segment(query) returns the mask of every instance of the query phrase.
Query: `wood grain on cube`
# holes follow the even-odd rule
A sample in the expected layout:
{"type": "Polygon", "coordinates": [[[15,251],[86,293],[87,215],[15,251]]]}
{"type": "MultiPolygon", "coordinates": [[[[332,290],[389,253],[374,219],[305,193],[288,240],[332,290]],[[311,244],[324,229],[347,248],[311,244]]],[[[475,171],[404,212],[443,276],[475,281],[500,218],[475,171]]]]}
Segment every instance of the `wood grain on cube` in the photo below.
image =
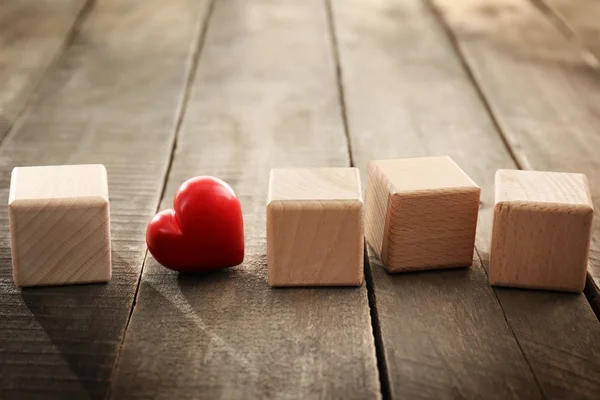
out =
{"type": "Polygon", "coordinates": [[[8,207],[10,224],[13,277],[16,286],[56,285],[78,283],[103,282],[110,280],[111,273],[110,214],[106,168],[102,165],[74,165],[63,166],[17,167],[12,173],[8,207]]]}
{"type": "Polygon", "coordinates": [[[475,236],[479,206],[480,189],[458,165],[449,157],[425,157],[421,158],[384,160],[374,161],[369,164],[369,183],[367,195],[366,218],[366,239],[380,255],[385,266],[391,272],[395,272],[471,265],[473,258],[475,236]]]}
{"type": "Polygon", "coordinates": [[[585,175],[579,174],[557,173],[533,171],[499,170],[496,175],[496,193],[494,223],[491,242],[489,279],[491,284],[507,286],[581,292],[584,288],[587,270],[593,212],[593,207],[585,175]]]}
{"type": "Polygon", "coordinates": [[[311,286],[360,285],[363,281],[363,260],[364,256],[363,205],[359,171],[355,168],[320,168],[318,169],[273,169],[270,175],[267,211],[267,253],[268,281],[271,286],[311,286]]]}
{"type": "MultiPolygon", "coordinates": [[[[391,398],[451,398],[460,397],[499,398],[596,398],[600,390],[600,324],[583,295],[490,287],[486,274],[494,201],[494,175],[497,169],[516,166],[483,102],[443,26],[426,3],[418,0],[391,0],[379,2],[350,0],[330,3],[340,56],[340,67],[353,158],[367,186],[367,162],[377,159],[442,155],[450,155],[482,189],[473,267],[411,274],[390,274],[380,267],[380,261],[371,250],[366,270],[372,273],[375,332],[379,332],[378,354],[385,359],[383,381],[391,398]]],[[[475,76],[484,67],[504,82],[501,89],[511,101],[505,101],[506,106],[516,103],[515,114],[528,116],[513,120],[531,128],[530,137],[538,140],[535,146],[558,168],[575,168],[563,155],[582,155],[597,147],[591,137],[583,138],[583,133],[561,125],[563,134],[571,137],[551,146],[547,143],[551,117],[561,117],[560,107],[570,109],[578,102],[568,88],[548,94],[530,95],[531,87],[548,87],[549,81],[528,75],[524,84],[520,75],[505,66],[499,71],[497,64],[511,58],[509,50],[534,37],[522,36],[513,43],[500,49],[488,42],[482,47],[495,50],[495,57],[490,57],[475,70],[475,76]],[[571,102],[556,103],[557,110],[532,118],[533,110],[568,95],[571,102]],[[589,147],[578,152],[566,152],[566,148],[580,143],[589,147]]],[[[475,44],[486,38],[501,44],[515,33],[512,22],[502,29],[478,31],[484,35],[463,35],[475,44]]],[[[483,2],[447,2],[472,7],[493,20],[503,21],[507,16],[483,2]]],[[[534,36],[539,42],[522,50],[523,55],[540,54],[549,35],[534,36]]],[[[589,76],[576,67],[550,83],[554,85],[566,78],[589,76]]],[[[543,68],[540,58],[521,61],[533,68],[543,68]]],[[[552,62],[547,69],[556,72],[565,69],[560,62],[552,62]]],[[[582,96],[592,96],[590,80],[582,96]]],[[[583,123],[573,114],[569,126],[583,123]]],[[[522,143],[511,150],[522,157],[522,143]]],[[[588,113],[588,109],[576,106],[580,113],[588,113]]],[[[554,57],[553,52],[545,51],[546,57],[554,57]]],[[[592,175],[587,173],[593,191],[592,175]]]]}
{"type": "Polygon", "coordinates": [[[75,285],[45,288],[15,289],[12,277],[7,207],[0,207],[0,223],[7,228],[0,233],[0,308],[2,312],[0,327],[0,399],[42,398],[47,399],[82,398],[105,399],[112,377],[113,369],[133,302],[146,249],[144,235],[147,224],[156,211],[169,162],[173,140],[191,60],[210,3],[191,0],[173,0],[167,5],[161,0],[112,0],[97,2],[68,47],[42,80],[26,110],[0,146],[0,195],[6,205],[11,171],[15,166],[99,163],[107,167],[110,198],[112,251],[112,278],[110,284],[75,285]]]}
{"type": "Polygon", "coordinates": [[[216,176],[228,182],[239,196],[244,216],[246,255],[243,265],[223,271],[195,276],[181,275],[165,269],[149,257],[145,266],[137,300],[116,372],[113,398],[194,399],[200,397],[220,399],[317,399],[321,398],[376,399],[381,397],[366,285],[354,288],[301,288],[271,289],[267,282],[266,249],[266,208],[269,173],[273,167],[349,167],[349,158],[335,76],[335,67],[324,4],[320,1],[261,1],[229,0],[215,3],[179,137],[162,207],[169,207],[180,184],[191,176],[202,174],[216,176]]]}
{"type": "Polygon", "coordinates": [[[2,0],[0,4],[0,80],[2,84],[0,88],[0,141],[4,138],[17,117],[24,108],[27,101],[49,65],[55,60],[84,14],[90,1],[82,0],[2,0]]]}

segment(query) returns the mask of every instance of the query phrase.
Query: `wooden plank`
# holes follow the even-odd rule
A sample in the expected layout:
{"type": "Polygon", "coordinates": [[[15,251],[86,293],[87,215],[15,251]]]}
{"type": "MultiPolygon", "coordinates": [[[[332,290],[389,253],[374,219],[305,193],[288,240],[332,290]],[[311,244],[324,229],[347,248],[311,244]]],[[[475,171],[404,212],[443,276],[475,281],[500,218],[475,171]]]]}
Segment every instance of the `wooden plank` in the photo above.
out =
{"type": "MultiPolygon", "coordinates": [[[[136,290],[145,253],[144,235],[146,224],[156,210],[170,158],[172,144],[194,44],[209,3],[190,0],[174,0],[161,12],[162,1],[110,0],[99,3],[59,62],[44,78],[30,105],[0,148],[0,193],[6,205],[11,168],[16,165],[47,164],[102,163],[108,169],[109,191],[111,204],[113,276],[111,283],[47,288],[16,289],[12,281],[8,231],[2,230],[0,236],[0,399],[53,398],[81,398],[102,399],[106,395],[136,290]]],[[[7,207],[0,209],[0,224],[8,226],[7,207]]]]}
{"type": "MultiPolygon", "coordinates": [[[[377,310],[381,353],[385,358],[392,398],[419,397],[432,398],[469,397],[501,398],[516,397],[530,398],[559,397],[570,389],[569,397],[589,397],[598,392],[599,366],[597,356],[600,327],[584,297],[544,292],[489,288],[485,271],[478,255],[472,268],[397,275],[390,275],[381,268],[379,260],[370,252],[370,267],[377,310]]],[[[332,5],[339,49],[348,123],[355,164],[366,174],[366,164],[373,159],[449,154],[483,188],[476,241],[477,251],[487,263],[493,204],[493,178],[497,168],[516,168],[513,161],[444,31],[428,8],[417,0],[374,2],[355,1],[332,5]]]]}
{"type": "Polygon", "coordinates": [[[594,62],[596,67],[600,67],[600,2],[593,0],[536,0],[557,16],[560,20],[575,36],[579,43],[595,58],[594,62]]]}
{"type": "MultiPolygon", "coordinates": [[[[523,168],[530,169],[584,173],[588,176],[592,197],[597,210],[600,206],[600,177],[597,172],[600,165],[597,153],[600,143],[597,127],[600,122],[600,72],[590,66],[577,47],[573,46],[538,10],[525,1],[496,0],[488,3],[484,11],[476,6],[439,1],[437,5],[451,28],[467,63],[481,89],[517,160],[523,168]]],[[[588,294],[596,310],[600,313],[600,225],[596,222],[594,226],[589,266],[588,294]]]]}
{"type": "Polygon", "coordinates": [[[3,85],[0,89],[0,141],[4,138],[47,68],[55,58],[69,38],[77,29],[78,20],[81,20],[89,7],[90,1],[82,0],[3,0],[0,4],[0,81],[3,85]]]}
{"type": "MultiPolygon", "coordinates": [[[[488,1],[483,8],[475,4],[457,3],[444,0],[435,3],[457,44],[465,63],[480,89],[519,167],[530,169],[586,173],[590,182],[592,198],[597,208],[600,195],[600,181],[596,151],[600,146],[600,139],[595,128],[599,123],[600,86],[597,79],[598,73],[590,67],[578,48],[573,46],[544,16],[527,1],[515,0],[488,1]]],[[[545,297],[541,294],[529,304],[542,315],[546,315],[546,321],[536,324],[533,319],[517,318],[513,321],[513,330],[525,333],[527,339],[520,342],[534,367],[541,370],[538,380],[545,381],[554,395],[565,397],[568,391],[577,390],[579,397],[596,398],[600,390],[599,338],[598,323],[585,306],[566,311],[565,307],[571,307],[581,296],[545,297]],[[557,341],[562,338],[562,342],[552,346],[551,341],[557,341]],[[537,337],[530,336],[538,330],[537,337]],[[571,326],[576,327],[577,332],[571,330],[571,326]]],[[[600,275],[600,231],[597,222],[594,229],[588,270],[595,283],[600,275]]],[[[524,309],[519,302],[520,292],[497,291],[506,311],[524,309]]],[[[483,247],[480,255],[487,260],[487,252],[483,247]]]]}
{"type": "Polygon", "coordinates": [[[357,288],[269,288],[267,283],[265,225],[266,196],[270,167],[305,167],[348,166],[349,162],[341,115],[325,9],[321,1],[257,1],[229,0],[216,3],[176,152],[162,207],[170,207],[173,194],[184,180],[198,174],[215,175],[229,182],[240,197],[244,214],[247,252],[244,264],[236,268],[204,275],[179,275],[163,268],[149,257],[144,272],[139,294],[117,369],[113,394],[115,398],[191,399],[196,398],[329,398],[360,399],[380,397],[374,346],[365,284],[357,288]]]}

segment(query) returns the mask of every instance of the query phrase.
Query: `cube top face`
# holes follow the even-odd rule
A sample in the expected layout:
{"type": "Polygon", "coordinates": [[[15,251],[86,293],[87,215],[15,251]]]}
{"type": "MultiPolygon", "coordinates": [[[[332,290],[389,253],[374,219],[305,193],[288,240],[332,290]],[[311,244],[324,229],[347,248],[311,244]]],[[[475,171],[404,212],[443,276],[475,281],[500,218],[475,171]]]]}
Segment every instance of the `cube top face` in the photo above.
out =
{"type": "Polygon", "coordinates": [[[268,283],[272,286],[358,286],[363,280],[364,243],[363,228],[363,206],[358,171],[354,168],[325,168],[323,169],[277,169],[272,171],[269,189],[269,201],[267,207],[267,251],[268,283]]]}
{"type": "Polygon", "coordinates": [[[439,157],[428,157],[401,159],[379,160],[371,162],[369,168],[379,170],[380,173],[387,181],[391,194],[430,191],[465,189],[479,190],[478,186],[472,180],[449,156],[441,156],[439,157]]]}
{"type": "Polygon", "coordinates": [[[93,199],[103,202],[109,202],[106,168],[102,165],[68,165],[64,166],[15,167],[12,172],[9,200],[9,205],[17,202],[40,201],[58,202],[68,199],[74,200],[93,199]]]}
{"type": "Polygon", "coordinates": [[[304,201],[349,200],[362,201],[362,197],[359,172],[357,168],[309,168],[303,169],[300,168],[296,169],[272,169],[270,177],[268,201],[304,201]]]}
{"type": "Polygon", "coordinates": [[[496,204],[511,203],[530,204],[551,203],[557,206],[566,206],[573,208],[593,209],[593,204],[585,175],[574,173],[565,173],[534,171],[510,170],[498,170],[495,177],[495,197],[496,204]]]}

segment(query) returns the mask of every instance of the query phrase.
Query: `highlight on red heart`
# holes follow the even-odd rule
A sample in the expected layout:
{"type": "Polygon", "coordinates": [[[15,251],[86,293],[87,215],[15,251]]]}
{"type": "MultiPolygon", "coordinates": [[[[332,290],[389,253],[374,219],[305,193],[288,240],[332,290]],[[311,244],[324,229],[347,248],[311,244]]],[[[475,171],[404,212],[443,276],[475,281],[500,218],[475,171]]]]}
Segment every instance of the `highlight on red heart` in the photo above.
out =
{"type": "Polygon", "coordinates": [[[146,233],[146,240],[149,251],[158,262],[169,269],[181,272],[202,272],[226,268],[241,264],[244,257],[244,242],[243,217],[240,202],[234,191],[226,182],[212,176],[199,176],[188,180],[181,185],[174,198],[173,208],[161,211],[149,222],[146,233]]]}

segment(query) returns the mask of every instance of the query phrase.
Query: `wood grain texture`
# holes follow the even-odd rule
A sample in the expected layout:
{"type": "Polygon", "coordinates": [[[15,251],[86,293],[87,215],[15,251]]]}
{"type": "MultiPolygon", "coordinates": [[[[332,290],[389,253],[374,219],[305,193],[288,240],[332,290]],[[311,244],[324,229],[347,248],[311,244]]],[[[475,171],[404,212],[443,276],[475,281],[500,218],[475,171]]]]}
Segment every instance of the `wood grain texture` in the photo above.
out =
{"type": "MultiPolygon", "coordinates": [[[[391,397],[455,398],[460,397],[508,398],[596,398],[599,391],[600,365],[598,361],[600,332],[597,319],[583,295],[490,288],[478,256],[472,268],[397,275],[388,274],[371,252],[370,263],[381,341],[381,352],[385,357],[391,397]]],[[[341,72],[349,130],[355,163],[364,173],[369,160],[448,154],[482,189],[476,244],[477,254],[487,263],[493,208],[493,178],[497,168],[515,168],[514,163],[494,125],[444,31],[429,8],[417,0],[371,2],[355,0],[343,3],[332,2],[335,29],[340,54],[341,72]]],[[[510,34],[508,27],[503,34],[510,34]]]]}
{"type": "Polygon", "coordinates": [[[3,0],[0,4],[0,81],[3,85],[0,89],[0,141],[4,138],[48,67],[60,52],[77,24],[78,20],[82,18],[89,2],[84,0],[3,0]]]}
{"type": "Polygon", "coordinates": [[[271,286],[357,286],[363,284],[364,272],[364,240],[362,192],[359,171],[355,168],[279,168],[271,170],[266,214],[267,224],[267,255],[268,281],[271,286]]]}
{"type": "Polygon", "coordinates": [[[496,174],[496,188],[495,208],[490,253],[489,280],[494,285],[579,292],[583,291],[586,279],[593,213],[593,208],[586,177],[580,174],[555,173],[534,171],[500,170],[496,174]]]}
{"type": "Polygon", "coordinates": [[[179,139],[162,208],[168,207],[178,186],[190,176],[201,174],[217,176],[230,183],[240,198],[245,221],[246,257],[243,265],[213,274],[179,275],[165,269],[149,257],[117,371],[113,398],[190,399],[194,398],[377,399],[380,395],[366,287],[336,289],[316,288],[270,289],[267,283],[265,217],[269,172],[272,167],[348,167],[349,161],[341,116],[325,8],[321,1],[230,1],[216,2],[179,139]]]}
{"type": "Polygon", "coordinates": [[[595,0],[536,0],[542,3],[558,16],[567,27],[570,28],[579,42],[595,59],[596,68],[600,66],[600,24],[597,22],[600,21],[600,3],[595,0]]]}
{"type": "Polygon", "coordinates": [[[106,168],[102,165],[87,165],[16,167],[12,170],[8,205],[11,240],[11,248],[13,279],[17,286],[57,285],[79,283],[106,282],[110,280],[111,271],[110,211],[106,168]]]}
{"type": "MultiPolygon", "coordinates": [[[[156,211],[170,156],[170,148],[186,81],[187,68],[208,4],[184,0],[173,1],[159,13],[163,1],[109,0],[98,3],[69,48],[43,80],[30,105],[0,147],[0,194],[7,202],[10,174],[14,165],[100,163],[106,166],[110,191],[113,276],[109,284],[45,288],[16,289],[12,281],[8,228],[0,236],[0,399],[54,398],[82,398],[101,399],[105,397],[136,289],[145,252],[144,234],[147,223],[156,211]]],[[[6,207],[1,207],[0,223],[8,227],[6,207]]]]}
{"type": "Polygon", "coordinates": [[[480,189],[449,156],[380,160],[369,162],[369,180],[365,220],[367,241],[378,252],[388,272],[399,272],[465,266],[471,265],[473,259],[475,235],[479,208],[480,189]]]}
{"type": "MultiPolygon", "coordinates": [[[[598,208],[600,195],[599,159],[597,153],[600,143],[597,127],[600,123],[600,85],[598,70],[591,67],[580,51],[553,26],[544,15],[527,1],[489,0],[483,8],[472,3],[436,1],[437,8],[447,22],[467,63],[520,167],[524,169],[580,173],[587,175],[594,205],[598,208]]],[[[600,311],[600,225],[594,223],[588,270],[591,277],[589,295],[596,296],[596,309],[600,311]]]]}

